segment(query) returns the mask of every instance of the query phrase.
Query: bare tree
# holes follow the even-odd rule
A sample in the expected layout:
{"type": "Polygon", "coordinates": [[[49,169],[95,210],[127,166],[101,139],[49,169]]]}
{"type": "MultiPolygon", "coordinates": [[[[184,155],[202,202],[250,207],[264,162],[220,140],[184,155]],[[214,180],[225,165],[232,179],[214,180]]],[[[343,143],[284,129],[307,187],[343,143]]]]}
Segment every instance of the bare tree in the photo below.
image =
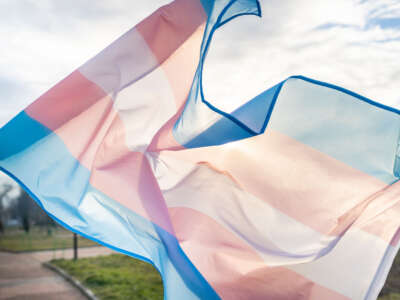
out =
{"type": "Polygon", "coordinates": [[[31,221],[30,218],[32,214],[33,202],[33,201],[29,195],[21,188],[20,194],[17,200],[18,201],[17,208],[18,206],[18,211],[20,215],[22,223],[22,227],[27,234],[30,230],[31,221]]]}
{"type": "Polygon", "coordinates": [[[10,184],[0,184],[0,232],[4,232],[4,225],[7,218],[18,219],[20,220],[23,230],[28,234],[32,225],[36,225],[43,229],[45,228],[48,230],[56,225],[55,223],[44,211],[30,196],[25,190],[19,187],[19,194],[13,192],[13,198],[9,192],[16,189],[16,187],[10,184]],[[5,198],[10,200],[5,205],[5,198]]]}
{"type": "Polygon", "coordinates": [[[22,223],[22,226],[27,234],[30,230],[32,224],[37,225],[43,228],[44,227],[55,226],[54,222],[44,211],[30,196],[27,192],[21,188],[19,197],[17,199],[17,212],[22,223]]]}
{"type": "Polygon", "coordinates": [[[2,184],[2,187],[0,191],[0,232],[3,233],[4,231],[4,226],[3,222],[4,218],[4,206],[3,199],[5,199],[10,191],[12,190],[12,185],[10,184],[4,183],[6,184],[2,184]]]}

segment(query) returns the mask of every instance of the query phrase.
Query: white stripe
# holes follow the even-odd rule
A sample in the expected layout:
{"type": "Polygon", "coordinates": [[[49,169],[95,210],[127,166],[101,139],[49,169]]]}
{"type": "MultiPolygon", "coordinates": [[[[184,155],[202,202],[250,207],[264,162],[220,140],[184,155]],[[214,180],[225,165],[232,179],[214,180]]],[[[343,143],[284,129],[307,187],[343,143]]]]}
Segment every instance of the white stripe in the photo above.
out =
{"type": "Polygon", "coordinates": [[[158,66],[157,60],[139,32],[134,28],[128,32],[79,69],[81,73],[111,95],[114,101],[114,108],[119,114],[124,124],[126,143],[130,150],[144,152],[154,136],[161,127],[177,111],[173,93],[168,80],[162,68],[158,66]]]}
{"type": "Polygon", "coordinates": [[[225,228],[254,248],[269,266],[278,266],[311,261],[323,255],[333,247],[336,239],[335,237],[323,235],[284,214],[272,207],[267,203],[242,190],[227,176],[219,173],[205,165],[198,165],[177,160],[169,156],[167,152],[163,152],[158,156],[152,156],[148,155],[168,207],[188,207],[201,212],[212,218],[225,228]]]}
{"type": "Polygon", "coordinates": [[[141,35],[134,27],[81,67],[78,70],[89,79],[101,87],[106,93],[116,93],[122,88],[137,80],[158,66],[157,60],[141,35]]]}
{"type": "Polygon", "coordinates": [[[133,84],[120,91],[115,97],[114,107],[118,112],[124,124],[126,137],[126,144],[130,150],[144,152],[154,136],[157,132],[176,112],[176,106],[173,93],[167,78],[162,68],[159,67],[133,84]]]}
{"type": "Polygon", "coordinates": [[[354,300],[369,299],[376,299],[380,289],[379,285],[383,283],[386,278],[386,272],[392,263],[396,251],[393,247],[388,245],[385,241],[357,228],[351,228],[342,238],[331,252],[315,261],[309,263],[290,266],[290,269],[321,285],[336,291],[354,300]],[[375,274],[377,274],[377,279],[371,289],[370,296],[367,296],[368,291],[375,278],[375,274]],[[384,256],[387,250],[393,254],[384,256]]]}

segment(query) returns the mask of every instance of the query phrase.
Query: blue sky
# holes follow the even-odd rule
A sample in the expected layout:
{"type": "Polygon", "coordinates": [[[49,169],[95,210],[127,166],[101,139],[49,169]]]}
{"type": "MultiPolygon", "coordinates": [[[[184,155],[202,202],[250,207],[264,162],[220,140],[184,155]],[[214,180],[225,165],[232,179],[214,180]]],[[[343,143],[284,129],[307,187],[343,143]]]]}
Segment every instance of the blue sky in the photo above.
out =
{"type": "MultiPolygon", "coordinates": [[[[343,86],[372,99],[393,106],[400,107],[400,0],[306,0],[302,1],[280,0],[261,0],[263,18],[245,16],[231,22],[217,31],[207,59],[204,74],[204,85],[206,97],[221,105],[234,106],[254,96],[291,75],[303,75],[343,86]]],[[[161,5],[170,2],[165,0],[134,1],[130,0],[92,0],[70,1],[48,0],[12,0],[0,2],[0,127],[47,90],[161,5]]]]}

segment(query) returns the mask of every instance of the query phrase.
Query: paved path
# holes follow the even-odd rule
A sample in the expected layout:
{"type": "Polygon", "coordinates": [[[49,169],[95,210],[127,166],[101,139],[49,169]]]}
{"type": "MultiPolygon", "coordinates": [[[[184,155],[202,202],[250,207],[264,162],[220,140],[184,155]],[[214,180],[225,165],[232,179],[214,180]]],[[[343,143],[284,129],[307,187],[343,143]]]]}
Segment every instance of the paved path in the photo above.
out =
{"type": "MultiPolygon", "coordinates": [[[[86,298],[68,282],[54,272],[43,267],[42,262],[48,261],[54,258],[72,258],[73,254],[72,249],[67,250],[47,251],[34,252],[18,254],[13,254],[4,252],[0,252],[0,299],[17,300],[48,300],[52,299],[59,300],[85,300],[86,298]]],[[[114,252],[108,248],[100,247],[91,247],[89,248],[81,248],[78,253],[79,257],[87,257],[110,254],[114,252]]]]}

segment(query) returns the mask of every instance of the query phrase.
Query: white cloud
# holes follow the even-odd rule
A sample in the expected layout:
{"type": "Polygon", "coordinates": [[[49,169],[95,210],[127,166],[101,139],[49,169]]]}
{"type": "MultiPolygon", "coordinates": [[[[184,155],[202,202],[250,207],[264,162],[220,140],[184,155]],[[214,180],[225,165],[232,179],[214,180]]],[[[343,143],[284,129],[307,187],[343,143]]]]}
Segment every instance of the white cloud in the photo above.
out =
{"type": "Polygon", "coordinates": [[[207,59],[204,74],[204,86],[207,99],[216,103],[223,103],[228,107],[232,107],[258,94],[262,91],[291,75],[303,75],[342,86],[379,102],[400,107],[400,97],[397,91],[400,81],[399,67],[400,63],[400,27],[381,27],[379,22],[371,23],[371,19],[384,18],[389,10],[391,17],[400,17],[398,1],[311,0],[299,2],[284,0],[261,0],[264,18],[260,19],[250,16],[236,20],[217,31],[207,59]]]}

